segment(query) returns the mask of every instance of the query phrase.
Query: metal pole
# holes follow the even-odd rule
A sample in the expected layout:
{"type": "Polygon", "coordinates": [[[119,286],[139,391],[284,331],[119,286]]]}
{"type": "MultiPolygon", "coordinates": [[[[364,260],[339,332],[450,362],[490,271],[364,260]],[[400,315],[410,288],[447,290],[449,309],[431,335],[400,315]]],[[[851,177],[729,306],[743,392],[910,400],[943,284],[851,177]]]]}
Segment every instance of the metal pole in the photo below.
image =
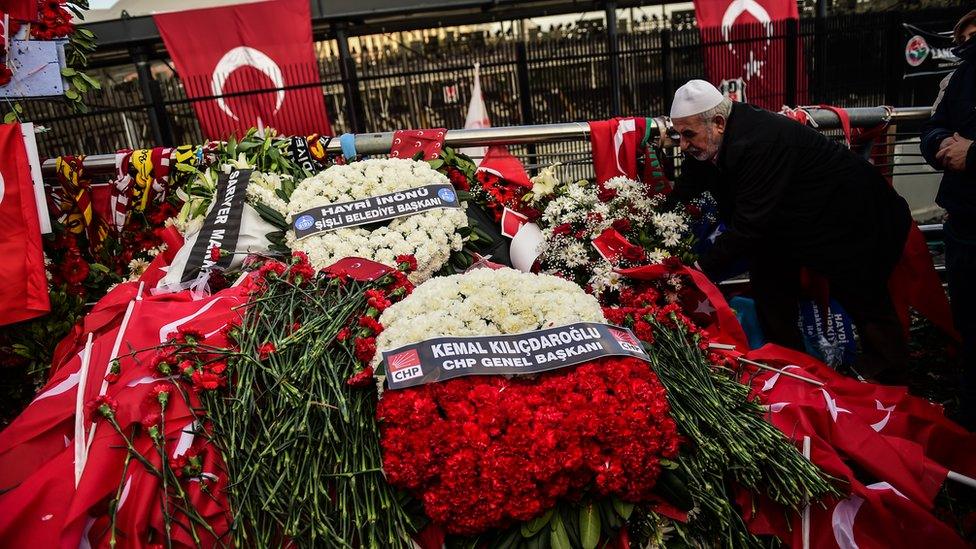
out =
{"type": "Polygon", "coordinates": [[[664,23],[660,34],[661,46],[662,80],[664,103],[664,112],[670,112],[671,105],[675,90],[673,70],[672,39],[672,31],[669,23],[664,23]]]}
{"type": "Polygon", "coordinates": [[[785,42],[783,50],[785,59],[784,68],[784,100],[787,105],[792,105],[796,103],[797,91],[797,62],[798,20],[794,19],[788,19],[785,24],[785,42]]]}
{"type": "Polygon", "coordinates": [[[346,99],[347,114],[351,131],[357,133],[363,132],[365,128],[364,124],[365,112],[362,107],[358,76],[354,60],[350,52],[347,31],[344,24],[336,24],[335,29],[335,34],[340,57],[340,67],[346,99]]]}
{"type": "Polygon", "coordinates": [[[170,146],[174,144],[174,139],[172,130],[159,86],[152,76],[147,47],[143,45],[130,47],[130,54],[133,58],[139,82],[143,101],[146,105],[149,122],[155,144],[159,145],[170,146]]]}
{"type": "Polygon", "coordinates": [[[621,110],[621,87],[618,40],[616,8],[616,2],[612,1],[606,3],[605,9],[607,29],[607,34],[609,61],[608,65],[610,88],[610,117],[620,116],[621,110]]]}
{"type": "MultiPolygon", "coordinates": [[[[515,43],[516,67],[516,72],[521,120],[525,127],[532,126],[535,121],[532,105],[532,101],[528,65],[526,42],[520,39],[515,43]]],[[[527,145],[527,161],[531,166],[537,163],[535,140],[527,145]]]]}
{"type": "MultiPolygon", "coordinates": [[[[567,123],[450,130],[445,134],[445,144],[454,147],[488,146],[495,144],[528,144],[546,142],[585,140],[589,139],[589,125],[585,122],[567,123]]],[[[876,126],[887,118],[894,122],[906,120],[924,120],[931,115],[931,107],[917,107],[890,109],[886,107],[848,108],[852,127],[869,127],[876,126]]],[[[389,152],[393,137],[393,132],[356,135],[356,150],[364,154],[383,154],[389,152]]],[[[840,127],[839,117],[830,111],[810,107],[807,111],[820,129],[834,129],[840,127]]],[[[115,154],[89,155],[85,159],[85,169],[108,172],[114,171],[115,154]]],[[[339,140],[332,140],[327,147],[330,152],[340,152],[339,140]]],[[[55,164],[54,159],[44,161],[43,168],[48,173],[53,171],[55,164]]]]}
{"type": "Polygon", "coordinates": [[[812,94],[814,102],[821,103],[830,103],[824,98],[826,87],[826,77],[825,70],[827,37],[826,39],[826,26],[827,0],[818,0],[816,15],[814,26],[814,43],[813,76],[814,88],[817,94],[812,94]]]}

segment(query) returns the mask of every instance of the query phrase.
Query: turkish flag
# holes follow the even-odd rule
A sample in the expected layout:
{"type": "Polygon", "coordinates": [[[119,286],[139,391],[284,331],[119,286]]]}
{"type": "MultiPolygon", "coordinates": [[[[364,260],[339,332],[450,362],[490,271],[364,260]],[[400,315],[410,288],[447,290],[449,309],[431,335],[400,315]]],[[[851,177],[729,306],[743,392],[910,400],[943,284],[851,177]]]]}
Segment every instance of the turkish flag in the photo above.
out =
{"type": "Polygon", "coordinates": [[[6,14],[12,19],[22,21],[38,21],[38,2],[35,0],[0,0],[0,14],[6,14]]]}
{"type": "Polygon", "coordinates": [[[28,159],[19,124],[2,124],[0,128],[0,255],[4,260],[0,265],[0,280],[5,281],[0,288],[0,325],[10,324],[40,316],[50,311],[50,307],[39,223],[28,159]]]}
{"type": "Polygon", "coordinates": [[[645,136],[647,125],[647,118],[616,118],[604,121],[589,121],[589,125],[594,167],[597,183],[601,184],[614,177],[623,176],[636,180],[639,176],[638,169],[638,149],[645,136]]]}
{"type": "MultiPolygon", "coordinates": [[[[704,47],[708,79],[718,87],[723,81],[743,80],[745,97],[750,103],[769,109],[778,111],[786,101],[784,86],[786,62],[786,21],[798,19],[797,3],[792,0],[695,0],[694,5],[704,47]]],[[[797,38],[794,63],[797,73],[789,77],[796,79],[797,101],[803,102],[806,88],[806,76],[801,41],[797,38]]]]}
{"type": "Polygon", "coordinates": [[[193,102],[204,136],[213,139],[225,139],[231,134],[241,135],[250,128],[262,124],[288,135],[331,134],[312,41],[310,6],[308,0],[275,0],[265,2],[251,3],[154,15],[154,19],[168,51],[173,59],[189,98],[218,97],[193,102]],[[242,93],[262,90],[258,93],[242,93]]]}

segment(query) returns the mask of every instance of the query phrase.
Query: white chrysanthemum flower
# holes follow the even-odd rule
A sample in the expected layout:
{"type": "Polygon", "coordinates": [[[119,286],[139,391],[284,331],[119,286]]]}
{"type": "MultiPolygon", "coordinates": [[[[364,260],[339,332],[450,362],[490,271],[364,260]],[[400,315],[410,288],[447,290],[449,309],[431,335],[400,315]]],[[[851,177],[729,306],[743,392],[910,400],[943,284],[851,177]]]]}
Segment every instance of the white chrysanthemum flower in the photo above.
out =
{"type": "MultiPolygon", "coordinates": [[[[296,240],[294,230],[287,233],[287,243],[293,250],[305,252],[315,268],[325,267],[344,257],[356,256],[393,266],[397,255],[413,254],[417,260],[418,270],[410,275],[411,281],[418,283],[428,279],[447,262],[452,251],[460,250],[463,242],[457,230],[468,225],[465,209],[441,208],[391,220],[387,225],[376,228],[361,226],[344,228],[296,240]]],[[[347,202],[439,183],[449,184],[447,177],[432,169],[428,163],[402,159],[372,159],[345,165],[332,166],[298,184],[287,206],[287,218],[289,222],[299,213],[314,208],[336,203],[347,202]]]]}
{"type": "Polygon", "coordinates": [[[128,280],[133,281],[138,280],[141,275],[147,270],[150,264],[147,260],[136,258],[130,261],[128,265],[129,275],[128,280]]]}
{"type": "Polygon", "coordinates": [[[434,278],[416,287],[410,296],[386,309],[379,319],[385,330],[377,338],[377,351],[373,364],[377,365],[382,357],[381,352],[424,340],[444,336],[468,336],[518,333],[579,322],[606,322],[598,301],[572,282],[550,275],[526,273],[511,269],[493,269],[481,268],[458,275],[434,278]]]}

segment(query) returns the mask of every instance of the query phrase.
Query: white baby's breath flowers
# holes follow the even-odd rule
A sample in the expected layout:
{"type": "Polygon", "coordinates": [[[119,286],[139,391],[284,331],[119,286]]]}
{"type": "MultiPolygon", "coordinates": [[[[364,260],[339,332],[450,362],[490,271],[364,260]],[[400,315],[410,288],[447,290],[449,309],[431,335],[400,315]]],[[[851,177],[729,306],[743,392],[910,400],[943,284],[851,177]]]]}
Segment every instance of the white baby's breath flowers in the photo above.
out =
{"type": "MultiPolygon", "coordinates": [[[[391,220],[386,226],[361,226],[344,228],[297,239],[293,230],[287,232],[286,241],[291,249],[305,252],[315,268],[323,268],[345,257],[360,257],[395,267],[395,256],[410,254],[417,259],[418,269],[410,275],[411,281],[418,283],[428,279],[447,262],[452,251],[460,250],[463,244],[458,229],[467,226],[467,215],[464,209],[438,208],[391,220]]],[[[434,184],[449,184],[447,177],[432,169],[428,163],[402,159],[373,159],[344,165],[335,165],[298,184],[287,207],[287,219],[290,223],[296,214],[307,210],[331,204],[347,202],[434,184]]]]}
{"type": "MultiPolygon", "coordinates": [[[[550,275],[526,273],[507,268],[495,270],[480,268],[458,275],[434,278],[416,287],[410,296],[386,309],[378,320],[385,328],[376,340],[378,351],[388,350],[436,337],[511,334],[580,322],[605,322],[599,303],[573,282],[550,275]]],[[[377,352],[372,364],[377,365],[383,356],[377,352]]]]}

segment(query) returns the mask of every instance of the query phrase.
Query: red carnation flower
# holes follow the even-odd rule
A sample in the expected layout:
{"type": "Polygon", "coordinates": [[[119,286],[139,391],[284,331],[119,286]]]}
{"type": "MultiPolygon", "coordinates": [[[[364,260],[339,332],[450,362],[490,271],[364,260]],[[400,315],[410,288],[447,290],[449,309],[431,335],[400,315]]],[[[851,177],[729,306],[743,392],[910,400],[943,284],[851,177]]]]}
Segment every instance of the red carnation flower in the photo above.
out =
{"type": "Polygon", "coordinates": [[[313,267],[307,263],[297,263],[290,268],[288,272],[289,277],[289,281],[295,284],[299,284],[313,280],[316,273],[313,267]]]}
{"type": "Polygon", "coordinates": [[[412,255],[406,254],[408,255],[402,255],[396,256],[395,261],[399,268],[404,271],[409,273],[416,271],[418,266],[416,258],[412,255]]]}
{"type": "Polygon", "coordinates": [[[259,354],[259,360],[263,361],[270,357],[271,354],[275,353],[277,349],[274,344],[270,342],[266,342],[260,346],[258,350],[259,354]]]}
{"type": "Polygon", "coordinates": [[[213,373],[201,370],[198,370],[193,373],[191,380],[196,391],[207,390],[213,391],[224,384],[224,378],[213,373]]]}
{"type": "Polygon", "coordinates": [[[604,187],[601,185],[598,191],[597,195],[598,199],[602,202],[608,202],[617,197],[617,191],[615,190],[604,187]]]}
{"type": "Polygon", "coordinates": [[[169,400],[170,394],[174,389],[171,385],[163,383],[155,384],[150,392],[150,399],[156,401],[164,408],[169,400]]]}
{"type": "Polygon", "coordinates": [[[94,414],[97,413],[104,417],[109,418],[114,417],[118,404],[116,400],[106,395],[101,395],[87,402],[85,407],[87,416],[91,419],[94,419],[94,414]]]}
{"type": "Polygon", "coordinates": [[[374,371],[372,366],[367,366],[359,372],[358,372],[346,380],[347,385],[353,388],[370,388],[374,382],[374,371]]]}
{"type": "Polygon", "coordinates": [[[338,341],[343,342],[350,336],[350,328],[345,327],[340,329],[336,337],[338,341]]]}
{"type": "Polygon", "coordinates": [[[382,324],[375,319],[366,315],[359,317],[358,324],[363,327],[371,331],[373,335],[378,335],[382,332],[384,328],[382,324]]]}
{"type": "Polygon", "coordinates": [[[209,255],[210,259],[215,262],[220,260],[221,254],[221,250],[217,247],[215,246],[210,248],[209,255]]]}
{"type": "Polygon", "coordinates": [[[10,68],[6,64],[0,63],[0,86],[6,85],[11,81],[12,77],[12,72],[10,68]]]}
{"type": "Polygon", "coordinates": [[[185,343],[192,346],[205,340],[205,334],[200,330],[184,326],[180,326],[177,330],[177,334],[176,341],[180,343],[185,343]]]}
{"type": "Polygon", "coordinates": [[[631,228],[631,223],[628,219],[624,218],[613,221],[611,227],[621,233],[627,233],[631,228]]]}
{"type": "Polygon", "coordinates": [[[368,290],[364,293],[367,300],[367,304],[368,306],[376,309],[377,311],[382,312],[392,304],[380,290],[368,290]]]}
{"type": "Polygon", "coordinates": [[[354,353],[357,360],[366,363],[370,362],[375,354],[376,350],[376,337],[367,337],[365,338],[356,338],[354,346],[354,353]]]}
{"type": "Polygon", "coordinates": [[[207,365],[206,368],[211,373],[219,375],[225,372],[228,366],[226,360],[218,360],[220,361],[213,362],[207,365]]]}
{"type": "Polygon", "coordinates": [[[568,234],[571,230],[571,225],[568,223],[562,223],[554,227],[552,231],[554,235],[559,235],[568,234]]]}

